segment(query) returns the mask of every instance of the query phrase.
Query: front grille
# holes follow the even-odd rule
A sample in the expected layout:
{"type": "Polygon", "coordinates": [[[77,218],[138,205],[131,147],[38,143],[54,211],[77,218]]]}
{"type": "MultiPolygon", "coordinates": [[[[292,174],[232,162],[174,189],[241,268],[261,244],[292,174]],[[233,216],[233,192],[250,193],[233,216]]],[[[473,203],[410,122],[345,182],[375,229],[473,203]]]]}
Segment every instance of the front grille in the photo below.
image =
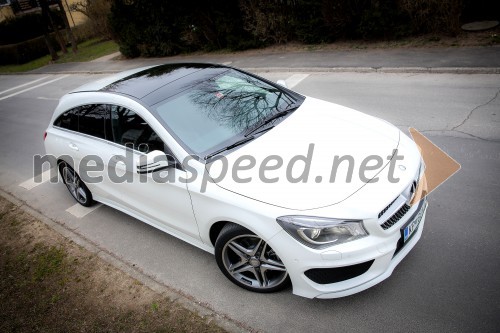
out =
{"type": "Polygon", "coordinates": [[[411,206],[405,203],[400,209],[396,212],[387,220],[382,224],[381,225],[384,230],[386,230],[393,226],[395,224],[410,210],[411,206]]]}
{"type": "Polygon", "coordinates": [[[339,282],[354,278],[363,274],[368,271],[372,264],[373,264],[374,260],[350,266],[331,268],[319,268],[307,270],[304,274],[311,280],[316,283],[321,284],[327,284],[339,282]]]}

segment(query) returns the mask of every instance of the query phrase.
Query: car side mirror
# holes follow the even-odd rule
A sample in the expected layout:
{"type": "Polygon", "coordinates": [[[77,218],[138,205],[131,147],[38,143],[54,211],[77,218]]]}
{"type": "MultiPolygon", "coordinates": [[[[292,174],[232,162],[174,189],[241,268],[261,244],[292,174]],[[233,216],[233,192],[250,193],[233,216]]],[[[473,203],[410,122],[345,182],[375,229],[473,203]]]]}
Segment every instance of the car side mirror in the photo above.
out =
{"type": "Polygon", "coordinates": [[[282,87],[288,88],[286,83],[285,80],[278,80],[276,83],[279,85],[284,86],[282,87]]]}
{"type": "Polygon", "coordinates": [[[140,156],[138,161],[136,165],[137,167],[137,173],[142,174],[146,173],[150,173],[166,169],[170,167],[175,165],[175,162],[169,159],[167,155],[163,152],[159,150],[154,150],[144,155],[140,156]]]}

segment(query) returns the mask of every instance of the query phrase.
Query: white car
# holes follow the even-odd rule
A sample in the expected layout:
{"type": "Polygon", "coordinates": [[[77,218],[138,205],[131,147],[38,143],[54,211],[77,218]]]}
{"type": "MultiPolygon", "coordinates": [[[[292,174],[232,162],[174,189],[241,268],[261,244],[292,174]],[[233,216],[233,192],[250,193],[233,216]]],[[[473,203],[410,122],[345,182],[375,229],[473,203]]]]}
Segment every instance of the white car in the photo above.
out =
{"type": "Polygon", "coordinates": [[[169,64],[132,70],[80,87],[61,98],[46,132],[45,145],[47,154],[54,156],[63,180],[71,194],[81,205],[88,206],[97,200],[213,254],[223,274],[236,285],[255,292],[269,292],[283,289],[291,282],[294,294],[310,298],[336,298],[357,293],[384,280],[415,245],[421,236],[428,201],[411,202],[417,192],[425,191],[424,166],[417,145],[393,125],[351,109],[302,95],[252,74],[223,65],[193,64],[169,64]]]}

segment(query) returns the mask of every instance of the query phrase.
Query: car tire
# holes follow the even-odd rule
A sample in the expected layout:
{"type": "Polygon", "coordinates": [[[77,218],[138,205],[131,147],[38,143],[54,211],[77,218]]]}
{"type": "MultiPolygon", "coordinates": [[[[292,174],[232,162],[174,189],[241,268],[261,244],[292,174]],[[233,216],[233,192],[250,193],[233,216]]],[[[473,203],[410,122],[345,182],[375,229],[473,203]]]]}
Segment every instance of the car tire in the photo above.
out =
{"type": "Polygon", "coordinates": [[[236,224],[228,223],[222,229],[215,243],[215,255],[218,266],[226,277],[235,284],[245,289],[256,292],[265,293],[274,292],[282,289],[286,287],[291,283],[288,274],[284,265],[279,257],[269,245],[261,238],[252,232],[245,228],[236,224]]]}
{"type": "Polygon", "coordinates": [[[73,197],[77,202],[83,206],[88,207],[92,205],[93,201],[92,193],[81,179],[76,171],[66,163],[64,162],[59,164],[59,171],[63,180],[63,182],[66,186],[68,190],[73,197]]]}

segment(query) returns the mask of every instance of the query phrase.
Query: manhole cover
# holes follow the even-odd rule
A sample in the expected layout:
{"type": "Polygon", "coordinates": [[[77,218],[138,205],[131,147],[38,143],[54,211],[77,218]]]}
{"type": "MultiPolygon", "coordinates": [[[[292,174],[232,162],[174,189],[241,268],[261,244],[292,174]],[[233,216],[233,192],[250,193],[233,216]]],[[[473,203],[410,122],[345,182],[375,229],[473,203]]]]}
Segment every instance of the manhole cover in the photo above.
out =
{"type": "Polygon", "coordinates": [[[479,22],[475,22],[464,24],[461,28],[466,31],[478,31],[487,30],[495,27],[499,25],[499,21],[477,21],[479,22]]]}

